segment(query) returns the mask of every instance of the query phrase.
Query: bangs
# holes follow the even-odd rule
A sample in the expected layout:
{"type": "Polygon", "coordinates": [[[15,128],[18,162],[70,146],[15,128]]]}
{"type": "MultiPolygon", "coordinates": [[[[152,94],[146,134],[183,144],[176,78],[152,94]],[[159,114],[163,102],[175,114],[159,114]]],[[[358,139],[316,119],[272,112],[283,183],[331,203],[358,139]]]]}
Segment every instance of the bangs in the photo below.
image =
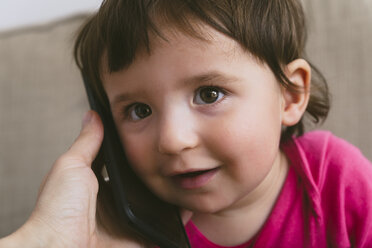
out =
{"type": "MultiPolygon", "coordinates": [[[[116,72],[126,68],[135,60],[137,54],[143,51],[151,55],[151,41],[158,38],[167,41],[163,28],[166,27],[167,31],[181,32],[198,39],[205,40],[205,34],[200,27],[201,18],[195,14],[186,1],[165,0],[163,1],[133,1],[129,4],[124,1],[104,1],[98,14],[94,16],[87,22],[85,27],[81,32],[85,34],[79,36],[75,52],[79,68],[88,71],[100,69],[101,65],[106,64],[109,72],[116,72]],[[102,59],[107,60],[102,64],[102,59]]],[[[212,21],[214,25],[217,29],[226,33],[223,27],[212,21]]],[[[205,19],[213,19],[205,16],[205,19]]]]}

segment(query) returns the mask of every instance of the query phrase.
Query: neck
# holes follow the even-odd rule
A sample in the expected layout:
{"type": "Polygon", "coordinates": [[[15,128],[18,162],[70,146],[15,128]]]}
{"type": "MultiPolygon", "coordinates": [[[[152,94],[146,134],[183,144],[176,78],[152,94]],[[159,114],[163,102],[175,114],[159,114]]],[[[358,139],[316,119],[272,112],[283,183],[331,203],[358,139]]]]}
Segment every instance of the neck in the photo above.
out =
{"type": "Polygon", "coordinates": [[[192,218],[193,222],[208,239],[217,244],[227,246],[237,245],[245,242],[251,239],[260,229],[268,218],[285,181],[288,169],[288,162],[285,156],[282,152],[279,152],[275,161],[270,171],[263,181],[252,191],[233,205],[228,208],[216,213],[211,214],[195,213],[192,218]]]}

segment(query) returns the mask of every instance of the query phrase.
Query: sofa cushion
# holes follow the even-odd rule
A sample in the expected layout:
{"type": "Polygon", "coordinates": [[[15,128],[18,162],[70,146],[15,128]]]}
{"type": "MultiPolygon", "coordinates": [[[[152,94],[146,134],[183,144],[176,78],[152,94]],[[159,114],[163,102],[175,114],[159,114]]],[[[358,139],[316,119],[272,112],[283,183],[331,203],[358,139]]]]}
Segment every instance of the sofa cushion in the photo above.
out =
{"type": "Polygon", "coordinates": [[[327,120],[322,128],[328,129],[337,135],[346,139],[361,149],[365,156],[372,161],[372,64],[371,60],[372,56],[372,1],[360,0],[351,1],[345,0],[304,0],[308,21],[309,36],[307,50],[308,56],[323,73],[328,81],[332,98],[332,104],[330,113],[327,120]]]}
{"type": "Polygon", "coordinates": [[[74,34],[83,21],[85,17],[78,16],[43,26],[14,31],[0,34],[0,180],[0,237],[12,232],[26,220],[34,206],[39,186],[43,178],[56,159],[67,149],[79,132],[81,119],[84,113],[88,108],[84,90],[79,73],[73,62],[72,51],[74,34]]]}

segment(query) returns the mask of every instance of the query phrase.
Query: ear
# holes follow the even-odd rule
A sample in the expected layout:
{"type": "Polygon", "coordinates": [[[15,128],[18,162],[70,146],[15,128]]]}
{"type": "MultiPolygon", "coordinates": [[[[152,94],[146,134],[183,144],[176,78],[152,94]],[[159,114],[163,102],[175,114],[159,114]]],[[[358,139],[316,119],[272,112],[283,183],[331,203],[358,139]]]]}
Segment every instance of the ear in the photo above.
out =
{"type": "Polygon", "coordinates": [[[301,59],[296,59],[287,65],[285,69],[285,73],[288,79],[293,83],[299,87],[300,92],[293,92],[283,87],[282,89],[283,95],[282,118],[282,125],[287,126],[292,126],[298,123],[303,115],[306,109],[309,100],[310,94],[311,71],[311,67],[305,60],[301,59]]]}

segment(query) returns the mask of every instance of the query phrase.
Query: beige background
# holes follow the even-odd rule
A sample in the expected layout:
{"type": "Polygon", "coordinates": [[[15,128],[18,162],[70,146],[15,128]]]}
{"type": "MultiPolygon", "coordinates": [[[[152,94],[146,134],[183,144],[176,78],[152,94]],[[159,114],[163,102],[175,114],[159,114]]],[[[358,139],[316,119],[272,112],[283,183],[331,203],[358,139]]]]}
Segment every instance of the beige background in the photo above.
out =
{"type": "MultiPolygon", "coordinates": [[[[35,202],[39,185],[56,158],[66,150],[79,132],[81,116],[88,108],[79,73],[73,63],[71,52],[74,32],[84,19],[81,15],[47,25],[4,33],[0,33],[0,237],[8,234],[18,228],[28,218],[35,202]]],[[[328,120],[322,128],[327,128],[359,147],[368,158],[372,161],[372,98],[372,65],[370,61],[372,57],[372,0],[304,0],[309,20],[309,42],[307,51],[310,58],[323,72],[328,80],[333,96],[333,106],[328,120]]]]}

